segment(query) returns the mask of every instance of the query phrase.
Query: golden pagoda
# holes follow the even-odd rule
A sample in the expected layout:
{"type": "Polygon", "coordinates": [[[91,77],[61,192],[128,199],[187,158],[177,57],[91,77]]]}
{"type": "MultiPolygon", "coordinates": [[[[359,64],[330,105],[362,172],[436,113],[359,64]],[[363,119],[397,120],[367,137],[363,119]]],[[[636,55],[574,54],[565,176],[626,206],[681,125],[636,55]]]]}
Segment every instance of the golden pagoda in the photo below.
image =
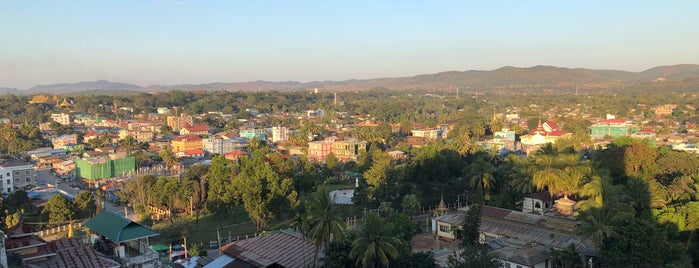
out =
{"type": "Polygon", "coordinates": [[[28,102],[31,104],[43,104],[48,103],[49,99],[49,97],[45,95],[36,95],[28,102]]]}
{"type": "Polygon", "coordinates": [[[71,105],[64,96],[63,102],[60,105],[60,107],[70,107],[71,105]]]}

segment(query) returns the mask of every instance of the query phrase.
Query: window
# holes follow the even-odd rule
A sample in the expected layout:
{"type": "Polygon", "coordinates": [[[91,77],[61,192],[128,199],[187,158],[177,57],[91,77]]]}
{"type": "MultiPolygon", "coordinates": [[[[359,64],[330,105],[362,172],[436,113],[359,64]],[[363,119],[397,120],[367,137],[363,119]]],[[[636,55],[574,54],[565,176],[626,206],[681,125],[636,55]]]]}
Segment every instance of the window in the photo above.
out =
{"type": "Polygon", "coordinates": [[[12,188],[8,187],[6,192],[9,193],[11,192],[11,189],[12,188]]]}
{"type": "Polygon", "coordinates": [[[31,182],[31,178],[30,177],[26,177],[26,182],[31,182]]]}
{"type": "MultiPolygon", "coordinates": [[[[14,171],[14,175],[19,175],[19,171],[14,171]]],[[[9,177],[9,174],[8,175],[9,177]]]]}
{"type": "Polygon", "coordinates": [[[10,176],[10,172],[8,172],[7,171],[6,176],[10,176]]]}
{"type": "Polygon", "coordinates": [[[30,171],[25,171],[25,175],[29,175],[30,173],[30,171]]]}
{"type": "Polygon", "coordinates": [[[14,178],[15,183],[19,183],[19,178],[17,177],[14,178]]]}
{"type": "Polygon", "coordinates": [[[12,183],[10,179],[7,179],[6,182],[7,185],[10,185],[12,183]]]}
{"type": "Polygon", "coordinates": [[[439,228],[440,232],[450,232],[450,227],[445,225],[439,225],[439,228]]]}

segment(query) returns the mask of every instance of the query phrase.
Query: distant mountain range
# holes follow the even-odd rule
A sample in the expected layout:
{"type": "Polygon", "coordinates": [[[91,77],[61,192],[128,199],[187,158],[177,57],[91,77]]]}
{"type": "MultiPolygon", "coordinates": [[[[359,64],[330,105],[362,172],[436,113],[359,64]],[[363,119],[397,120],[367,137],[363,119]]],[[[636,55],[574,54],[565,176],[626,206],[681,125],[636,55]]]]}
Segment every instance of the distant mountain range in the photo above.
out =
{"type": "Polygon", "coordinates": [[[153,85],[145,87],[129,84],[102,80],[91,82],[65,83],[46,85],[38,85],[25,91],[12,88],[0,88],[0,93],[23,94],[53,93],[60,94],[83,92],[153,92],[175,90],[222,90],[245,91],[264,91],[273,90],[282,91],[321,88],[342,91],[364,90],[373,88],[402,89],[448,89],[458,87],[464,90],[480,88],[517,87],[560,87],[585,86],[604,87],[622,84],[632,84],[660,80],[671,81],[699,77],[699,65],[691,64],[681,64],[668,66],[659,66],[640,72],[631,72],[615,70],[598,70],[579,68],[574,69],[550,66],[538,66],[523,68],[509,66],[490,71],[471,70],[467,71],[452,71],[408,77],[337,81],[318,81],[303,83],[293,81],[281,82],[258,81],[227,83],[213,83],[194,85],[187,84],[177,85],[153,85]]]}

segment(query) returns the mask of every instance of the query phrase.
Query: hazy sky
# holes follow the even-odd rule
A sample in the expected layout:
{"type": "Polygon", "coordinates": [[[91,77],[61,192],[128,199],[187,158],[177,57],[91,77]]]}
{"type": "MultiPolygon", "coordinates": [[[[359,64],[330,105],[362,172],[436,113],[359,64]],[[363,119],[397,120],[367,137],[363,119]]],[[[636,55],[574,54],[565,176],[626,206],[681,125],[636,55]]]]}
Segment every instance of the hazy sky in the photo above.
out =
{"type": "Polygon", "coordinates": [[[457,1],[409,0],[391,1],[371,0],[273,1],[259,0],[237,1],[148,0],[80,1],[0,0],[0,86],[28,88],[37,84],[88,81],[103,79],[141,85],[249,81],[254,80],[287,81],[343,80],[357,78],[395,77],[454,70],[490,70],[509,65],[523,67],[542,65],[640,71],[654,66],[684,63],[699,63],[699,1],[523,1],[457,1]]]}

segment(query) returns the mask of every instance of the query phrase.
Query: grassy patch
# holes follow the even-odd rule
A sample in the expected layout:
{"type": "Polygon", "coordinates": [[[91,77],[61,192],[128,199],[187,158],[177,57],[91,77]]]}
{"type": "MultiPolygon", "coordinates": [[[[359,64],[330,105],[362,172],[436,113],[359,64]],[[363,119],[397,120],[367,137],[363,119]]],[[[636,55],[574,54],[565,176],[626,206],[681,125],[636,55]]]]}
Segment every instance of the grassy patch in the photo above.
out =
{"type": "MultiPolygon", "coordinates": [[[[247,236],[254,237],[256,232],[255,226],[241,205],[235,210],[235,215],[229,214],[224,216],[219,223],[218,216],[211,214],[202,216],[199,220],[198,225],[194,216],[188,216],[177,221],[185,224],[189,234],[188,239],[188,244],[201,243],[208,247],[210,241],[217,241],[217,229],[222,240],[227,240],[230,235],[231,240],[243,239],[247,236]]],[[[263,229],[267,231],[289,228],[293,225],[293,219],[276,219],[269,222],[267,227],[263,229]]],[[[154,225],[153,228],[161,232],[166,232],[171,226],[170,221],[163,221],[154,225]]],[[[163,236],[158,236],[150,244],[161,243],[166,243],[163,236]]]]}

